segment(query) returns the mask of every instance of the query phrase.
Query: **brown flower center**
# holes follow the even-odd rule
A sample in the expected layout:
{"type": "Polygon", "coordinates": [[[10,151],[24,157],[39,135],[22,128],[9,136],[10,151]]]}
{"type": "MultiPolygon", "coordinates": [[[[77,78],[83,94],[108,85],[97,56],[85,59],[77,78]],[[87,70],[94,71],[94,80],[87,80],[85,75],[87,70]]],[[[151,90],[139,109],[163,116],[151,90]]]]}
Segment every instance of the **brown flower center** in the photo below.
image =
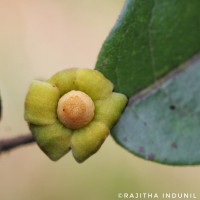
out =
{"type": "Polygon", "coordinates": [[[77,129],[82,127],[86,125],[93,119],[94,115],[94,111],[95,109],[94,104],[92,100],[88,95],[83,92],[79,91],[74,91],[74,90],[67,93],[61,97],[58,103],[57,112],[59,120],[67,127],[73,129],[77,129]]]}

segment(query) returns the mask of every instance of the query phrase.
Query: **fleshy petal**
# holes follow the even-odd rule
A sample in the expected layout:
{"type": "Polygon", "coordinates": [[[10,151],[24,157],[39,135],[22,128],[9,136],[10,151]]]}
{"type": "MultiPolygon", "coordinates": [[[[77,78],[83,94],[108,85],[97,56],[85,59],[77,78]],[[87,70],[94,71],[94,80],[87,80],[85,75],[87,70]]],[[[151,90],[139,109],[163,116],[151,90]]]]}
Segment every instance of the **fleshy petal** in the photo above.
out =
{"type": "Polygon", "coordinates": [[[30,123],[38,125],[45,125],[54,123],[56,121],[57,115],[56,110],[59,97],[59,92],[58,88],[46,82],[36,81],[34,81],[30,86],[29,90],[26,97],[25,104],[25,120],[30,123]]]}
{"type": "Polygon", "coordinates": [[[107,98],[102,100],[98,100],[94,102],[95,106],[95,120],[98,121],[105,123],[110,129],[118,119],[125,106],[127,102],[127,98],[125,95],[118,93],[112,93],[112,94],[107,97],[107,98]]]}
{"type": "Polygon", "coordinates": [[[58,122],[54,123],[56,124],[48,125],[44,126],[30,125],[30,128],[35,139],[41,149],[51,160],[55,161],[57,160],[66,154],[70,149],[70,140],[72,133],[73,132],[69,129],[68,129],[58,122]]]}
{"type": "Polygon", "coordinates": [[[68,70],[64,70],[59,72],[54,75],[49,79],[46,81],[48,82],[55,85],[59,88],[60,94],[61,96],[68,92],[72,90],[76,90],[75,83],[75,81],[77,69],[66,69],[68,70]]]}
{"type": "Polygon", "coordinates": [[[80,69],[77,71],[76,80],[76,84],[79,90],[86,93],[87,94],[94,100],[96,100],[101,99],[106,97],[112,92],[113,88],[113,84],[107,79],[99,72],[96,70],[84,69],[80,69]]]}
{"type": "Polygon", "coordinates": [[[71,140],[71,146],[73,155],[77,162],[82,162],[95,153],[100,147],[108,135],[109,134],[109,130],[107,126],[104,124],[100,122],[96,122],[94,121],[89,124],[89,125],[85,127],[74,131],[71,140]]]}

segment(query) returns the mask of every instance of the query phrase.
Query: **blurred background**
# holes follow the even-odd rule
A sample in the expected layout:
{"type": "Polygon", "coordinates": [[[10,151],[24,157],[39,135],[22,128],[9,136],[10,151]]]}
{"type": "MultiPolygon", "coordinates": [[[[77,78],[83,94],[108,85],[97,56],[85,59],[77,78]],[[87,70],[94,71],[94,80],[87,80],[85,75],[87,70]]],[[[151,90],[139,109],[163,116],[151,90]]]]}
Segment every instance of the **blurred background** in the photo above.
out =
{"type": "MultiPolygon", "coordinates": [[[[73,67],[94,68],[101,46],[116,20],[125,0],[84,0],[80,1],[66,0],[0,0],[0,88],[3,104],[3,118],[0,124],[0,138],[10,138],[15,136],[29,133],[27,125],[23,118],[23,104],[26,92],[30,83],[33,79],[46,79],[56,72],[63,69],[73,67]]],[[[40,150],[36,144],[27,145],[6,153],[0,155],[0,200],[7,200],[89,200],[112,200],[119,199],[118,193],[141,193],[145,192],[162,194],[166,192],[177,193],[177,192],[194,193],[200,198],[200,190],[199,192],[200,178],[199,167],[178,167],[166,166],[143,160],[131,154],[116,144],[112,137],[108,138],[96,155],[91,157],[82,164],[78,164],[72,157],[70,152],[60,160],[56,162],[50,161],[40,150]]]]}

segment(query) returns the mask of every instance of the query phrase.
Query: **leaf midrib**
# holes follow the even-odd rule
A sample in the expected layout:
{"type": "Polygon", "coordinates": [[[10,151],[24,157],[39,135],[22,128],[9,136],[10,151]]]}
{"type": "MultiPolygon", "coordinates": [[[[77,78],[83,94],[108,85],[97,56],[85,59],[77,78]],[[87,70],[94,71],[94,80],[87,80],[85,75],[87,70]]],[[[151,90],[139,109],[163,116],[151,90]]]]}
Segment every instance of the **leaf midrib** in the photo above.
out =
{"type": "Polygon", "coordinates": [[[200,59],[200,52],[196,54],[192,57],[192,58],[182,64],[178,67],[172,71],[171,71],[163,77],[145,89],[141,91],[135,95],[134,95],[129,98],[128,105],[130,105],[137,101],[138,101],[146,97],[152,93],[155,90],[161,87],[164,83],[170,79],[174,78],[181,73],[183,73],[186,69],[190,68],[193,63],[197,60],[200,59]]]}

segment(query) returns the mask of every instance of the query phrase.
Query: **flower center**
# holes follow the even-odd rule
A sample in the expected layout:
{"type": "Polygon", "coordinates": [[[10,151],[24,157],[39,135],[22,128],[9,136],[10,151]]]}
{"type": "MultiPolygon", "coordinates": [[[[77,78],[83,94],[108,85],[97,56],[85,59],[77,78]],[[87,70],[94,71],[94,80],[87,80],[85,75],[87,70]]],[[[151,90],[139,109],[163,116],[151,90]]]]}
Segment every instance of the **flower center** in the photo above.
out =
{"type": "Polygon", "coordinates": [[[93,102],[91,98],[86,94],[84,92],[72,90],[61,97],[58,103],[57,112],[59,120],[67,127],[73,129],[77,129],[82,127],[86,125],[93,119],[95,107],[93,102]]]}

